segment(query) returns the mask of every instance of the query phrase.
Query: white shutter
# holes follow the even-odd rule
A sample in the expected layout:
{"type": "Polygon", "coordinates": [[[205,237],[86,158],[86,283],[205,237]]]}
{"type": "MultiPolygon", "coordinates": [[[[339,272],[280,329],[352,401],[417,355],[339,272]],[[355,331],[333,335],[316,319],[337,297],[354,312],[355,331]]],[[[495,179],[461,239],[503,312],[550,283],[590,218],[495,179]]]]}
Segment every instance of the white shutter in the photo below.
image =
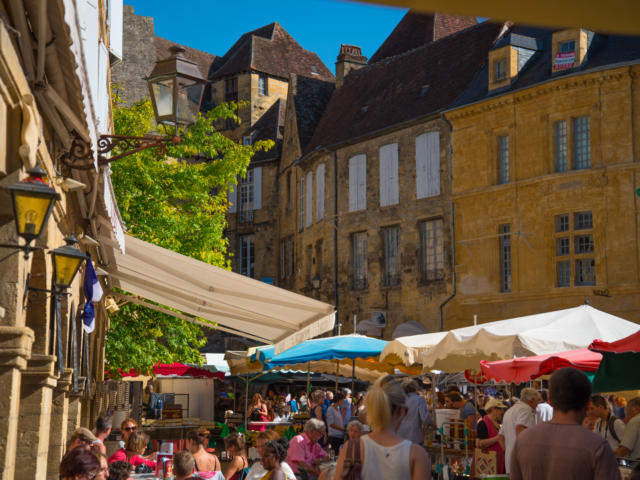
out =
{"type": "Polygon", "coordinates": [[[262,205],[262,167],[257,167],[253,169],[253,185],[254,189],[253,196],[254,194],[253,203],[253,210],[261,209],[262,205]]]}
{"type": "Polygon", "coordinates": [[[85,58],[86,73],[91,93],[92,102],[97,102],[98,96],[98,59],[99,55],[98,48],[98,34],[99,30],[98,13],[98,4],[97,0],[82,0],[78,2],[80,12],[82,12],[80,21],[81,25],[81,33],[83,44],[83,50],[85,58]]]}
{"type": "Polygon", "coordinates": [[[399,200],[398,193],[398,156],[397,143],[382,146],[379,151],[380,171],[380,205],[385,206],[397,204],[399,200]]]}
{"type": "Polygon", "coordinates": [[[308,172],[306,176],[306,193],[307,191],[305,210],[306,210],[305,227],[311,226],[313,222],[313,176],[312,172],[308,172]]]}
{"type": "Polygon", "coordinates": [[[305,183],[304,176],[299,179],[299,203],[298,201],[299,207],[299,229],[302,230],[304,226],[304,191],[305,183]]]}
{"type": "Polygon", "coordinates": [[[123,0],[109,0],[107,14],[108,12],[109,36],[109,49],[111,53],[120,59],[122,59],[123,45],[123,0]]]}
{"type": "Polygon", "coordinates": [[[237,211],[237,185],[233,185],[229,187],[228,194],[229,210],[228,208],[229,213],[236,213],[237,211]]]}
{"type": "Polygon", "coordinates": [[[349,187],[348,185],[349,193],[349,212],[357,210],[357,200],[358,196],[357,192],[358,188],[358,156],[352,157],[349,161],[349,187]]]}
{"type": "Polygon", "coordinates": [[[100,133],[109,133],[109,117],[110,95],[110,86],[108,82],[109,54],[105,45],[100,41],[99,46],[98,79],[98,89],[97,106],[96,110],[98,115],[98,129],[100,133]]]}
{"type": "Polygon", "coordinates": [[[366,155],[359,155],[357,165],[357,186],[358,184],[357,193],[357,200],[356,204],[357,210],[362,210],[366,209],[366,155]]]}
{"type": "Polygon", "coordinates": [[[325,164],[321,164],[317,167],[316,174],[316,222],[324,217],[325,190],[325,164]]]}
{"type": "Polygon", "coordinates": [[[429,132],[416,137],[416,191],[418,199],[440,195],[440,149],[439,132],[429,132]]]}

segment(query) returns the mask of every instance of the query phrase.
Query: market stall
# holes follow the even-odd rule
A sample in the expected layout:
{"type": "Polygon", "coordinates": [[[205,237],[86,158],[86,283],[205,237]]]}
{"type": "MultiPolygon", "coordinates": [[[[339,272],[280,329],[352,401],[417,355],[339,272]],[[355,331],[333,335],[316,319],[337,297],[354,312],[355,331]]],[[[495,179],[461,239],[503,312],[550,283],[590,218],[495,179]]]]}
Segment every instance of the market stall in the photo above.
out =
{"type": "Polygon", "coordinates": [[[589,349],[602,355],[602,359],[593,381],[593,392],[614,392],[640,389],[640,347],[640,330],[628,336],[613,342],[608,342],[601,340],[594,340],[589,349]]]}

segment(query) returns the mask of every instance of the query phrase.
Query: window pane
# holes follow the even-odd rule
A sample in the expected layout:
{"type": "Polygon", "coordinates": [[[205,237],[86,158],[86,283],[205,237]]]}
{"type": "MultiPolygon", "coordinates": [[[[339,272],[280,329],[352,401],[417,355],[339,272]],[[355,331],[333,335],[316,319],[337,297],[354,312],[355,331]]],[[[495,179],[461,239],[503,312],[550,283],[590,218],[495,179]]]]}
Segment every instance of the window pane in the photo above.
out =
{"type": "Polygon", "coordinates": [[[570,251],[570,242],[568,237],[564,237],[562,238],[558,238],[556,241],[556,255],[559,256],[565,255],[569,255],[570,251]]]}
{"type": "Polygon", "coordinates": [[[421,265],[422,281],[429,281],[440,280],[444,278],[444,255],[443,232],[443,219],[437,219],[435,220],[425,221],[420,223],[420,237],[421,265]]]}
{"type": "Polygon", "coordinates": [[[240,237],[240,245],[239,258],[240,274],[250,277],[254,278],[254,248],[253,239],[251,235],[245,235],[240,237]]]}
{"type": "Polygon", "coordinates": [[[558,233],[565,232],[569,231],[569,215],[567,214],[563,214],[561,215],[557,215],[555,218],[556,232],[558,233]]]}
{"type": "Polygon", "coordinates": [[[573,237],[575,241],[574,250],[575,254],[579,254],[592,253],[594,249],[593,235],[581,235],[573,237]]]}
{"type": "Polygon", "coordinates": [[[555,122],[555,148],[556,170],[558,172],[564,172],[568,170],[567,153],[567,124],[566,120],[555,122]]]}
{"type": "Polygon", "coordinates": [[[568,261],[556,262],[557,276],[557,287],[565,287],[570,286],[570,275],[571,277],[570,262],[568,261]]]}
{"type": "Polygon", "coordinates": [[[353,286],[354,290],[359,290],[367,288],[367,232],[360,232],[352,235],[352,248],[353,270],[353,286]]]}
{"type": "Polygon", "coordinates": [[[590,168],[590,118],[587,116],[574,119],[574,169],[585,169],[590,168]]]}
{"type": "Polygon", "coordinates": [[[576,271],[575,272],[575,285],[595,285],[595,263],[594,259],[590,258],[588,259],[577,259],[575,262],[576,271]]]}
{"type": "Polygon", "coordinates": [[[509,135],[499,136],[498,143],[499,167],[499,183],[502,184],[508,183],[510,174],[509,167],[509,135]]]}
{"type": "Polygon", "coordinates": [[[506,59],[501,59],[494,62],[494,82],[498,82],[504,80],[506,77],[506,59]]]}
{"type": "Polygon", "coordinates": [[[562,42],[559,49],[561,54],[562,53],[571,53],[575,51],[575,41],[571,40],[573,41],[570,41],[562,42]]]}
{"type": "Polygon", "coordinates": [[[384,284],[388,286],[398,285],[400,282],[400,267],[399,244],[399,227],[391,227],[383,230],[385,247],[385,251],[384,264],[385,268],[384,275],[384,284]]]}
{"type": "Polygon", "coordinates": [[[510,224],[504,224],[499,226],[500,239],[501,281],[501,292],[510,292],[512,287],[511,253],[511,247],[510,224]]]}
{"type": "Polygon", "coordinates": [[[579,230],[592,229],[593,227],[592,212],[578,212],[574,214],[574,229],[579,230]]]}

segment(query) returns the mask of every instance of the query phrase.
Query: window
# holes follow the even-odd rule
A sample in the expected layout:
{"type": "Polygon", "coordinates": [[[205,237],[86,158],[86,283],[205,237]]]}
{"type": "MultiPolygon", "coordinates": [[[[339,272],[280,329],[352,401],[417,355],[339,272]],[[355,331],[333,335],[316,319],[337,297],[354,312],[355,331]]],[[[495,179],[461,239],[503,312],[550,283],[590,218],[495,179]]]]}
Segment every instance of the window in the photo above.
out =
{"type": "Polygon", "coordinates": [[[312,172],[308,172],[306,176],[306,202],[305,209],[306,207],[305,227],[311,226],[313,222],[313,176],[312,172]]]}
{"type": "Polygon", "coordinates": [[[349,159],[349,212],[367,209],[366,208],[366,155],[358,155],[349,159]]]}
{"type": "Polygon", "coordinates": [[[316,266],[315,270],[316,274],[320,277],[322,276],[322,264],[323,266],[322,257],[323,242],[324,241],[320,240],[316,242],[315,249],[315,266],[316,266]]]}
{"type": "Polygon", "coordinates": [[[280,279],[284,279],[286,276],[286,239],[282,239],[280,242],[280,279]]]}
{"type": "Polygon", "coordinates": [[[573,53],[575,50],[575,42],[576,41],[573,40],[569,41],[561,42],[558,49],[559,53],[573,53]]]}
{"type": "Polygon", "coordinates": [[[325,209],[325,164],[323,163],[318,166],[316,170],[316,221],[318,221],[324,217],[325,209]]]}
{"type": "Polygon", "coordinates": [[[306,274],[306,278],[308,285],[312,285],[313,271],[313,249],[312,245],[307,245],[305,249],[306,274]]]}
{"type": "Polygon", "coordinates": [[[595,285],[595,260],[593,256],[595,251],[593,228],[593,217],[590,211],[574,212],[573,215],[567,214],[555,215],[556,268],[556,287],[571,287],[572,264],[574,268],[573,275],[573,286],[595,285]]]}
{"type": "Polygon", "coordinates": [[[268,89],[267,76],[265,75],[259,75],[258,80],[258,94],[261,95],[268,95],[268,89]]]}
{"type": "Polygon", "coordinates": [[[352,259],[353,281],[353,290],[362,290],[367,288],[368,284],[367,244],[367,232],[360,232],[352,235],[352,259]]]}
{"type": "Polygon", "coordinates": [[[500,262],[501,284],[501,292],[511,292],[512,286],[512,276],[511,253],[511,245],[510,224],[504,224],[499,226],[500,242],[500,262]]]}
{"type": "Polygon", "coordinates": [[[287,240],[287,276],[292,277],[294,273],[294,247],[293,236],[290,236],[287,240]]]}
{"type": "Polygon", "coordinates": [[[254,195],[254,169],[247,170],[246,176],[240,180],[239,191],[239,222],[251,222],[253,219],[253,215],[254,207],[253,209],[254,195]]]}
{"type": "Polygon", "coordinates": [[[508,59],[504,58],[494,62],[494,82],[501,82],[507,78],[506,61],[508,59]]]}
{"type": "Polygon", "coordinates": [[[586,116],[573,119],[574,139],[574,169],[586,169],[590,168],[590,118],[586,116]]]}
{"type": "Polygon", "coordinates": [[[394,286],[400,284],[400,265],[399,242],[399,227],[389,227],[384,229],[383,228],[384,246],[384,269],[383,284],[386,286],[394,286]]]}
{"type": "Polygon", "coordinates": [[[383,146],[379,150],[379,172],[380,176],[379,180],[380,194],[380,206],[385,206],[394,205],[399,203],[398,183],[398,145],[396,143],[383,146]]]}
{"type": "Polygon", "coordinates": [[[420,270],[423,281],[432,281],[444,279],[444,256],[443,233],[443,219],[436,219],[434,220],[423,221],[419,223],[420,239],[420,258],[421,266],[420,270]]]}
{"type": "Polygon", "coordinates": [[[554,123],[555,144],[555,154],[556,172],[566,172],[568,169],[567,142],[567,120],[562,120],[554,123]]]}
{"type": "Polygon", "coordinates": [[[233,77],[225,79],[225,102],[232,102],[230,101],[238,102],[238,81],[237,77],[233,77]]]}
{"type": "Polygon", "coordinates": [[[302,231],[304,228],[304,218],[305,220],[304,213],[304,194],[305,180],[303,176],[299,181],[299,231],[302,231]]]}
{"type": "Polygon", "coordinates": [[[498,138],[498,151],[499,173],[499,183],[504,184],[509,183],[510,176],[509,153],[509,135],[504,135],[499,137],[498,138]]]}
{"type": "Polygon", "coordinates": [[[440,195],[440,137],[439,132],[429,132],[416,137],[416,198],[418,199],[431,197],[440,195]]]}
{"type": "Polygon", "coordinates": [[[240,274],[253,278],[254,278],[254,250],[253,235],[245,235],[240,237],[240,248],[238,257],[240,269],[240,274]]]}

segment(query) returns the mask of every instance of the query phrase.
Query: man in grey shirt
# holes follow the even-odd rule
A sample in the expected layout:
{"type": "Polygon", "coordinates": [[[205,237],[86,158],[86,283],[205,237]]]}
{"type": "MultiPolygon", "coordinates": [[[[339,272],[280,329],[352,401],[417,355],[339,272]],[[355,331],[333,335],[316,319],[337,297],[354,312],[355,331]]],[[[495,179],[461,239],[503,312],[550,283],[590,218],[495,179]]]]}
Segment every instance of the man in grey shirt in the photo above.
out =
{"type": "Polygon", "coordinates": [[[406,403],[407,413],[397,430],[397,435],[418,444],[422,445],[424,441],[424,434],[423,427],[428,424],[430,419],[425,399],[418,394],[418,385],[416,381],[409,378],[404,381],[403,385],[407,398],[406,403]]]}
{"type": "Polygon", "coordinates": [[[614,453],[619,457],[626,458],[630,458],[634,460],[640,460],[640,396],[630,399],[627,405],[627,415],[630,419],[625,428],[624,433],[619,446],[614,453]]]}
{"type": "Polygon", "coordinates": [[[510,480],[556,480],[620,480],[620,474],[616,458],[606,440],[582,426],[582,422],[585,418],[591,394],[591,384],[585,374],[574,368],[564,368],[553,373],[550,380],[549,400],[554,409],[552,420],[526,429],[517,438],[511,457],[510,480]]]}

